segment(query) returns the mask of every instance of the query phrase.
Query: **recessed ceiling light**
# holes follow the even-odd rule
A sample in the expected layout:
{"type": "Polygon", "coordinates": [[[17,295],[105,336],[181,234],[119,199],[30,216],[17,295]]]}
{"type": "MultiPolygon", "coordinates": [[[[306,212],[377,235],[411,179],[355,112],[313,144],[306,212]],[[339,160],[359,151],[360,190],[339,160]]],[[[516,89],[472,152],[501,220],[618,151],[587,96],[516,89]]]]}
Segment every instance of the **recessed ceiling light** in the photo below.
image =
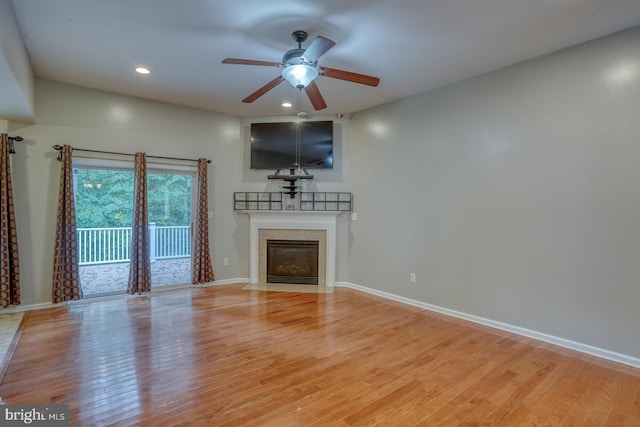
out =
{"type": "Polygon", "coordinates": [[[144,67],[137,67],[135,70],[137,73],[147,75],[145,74],[150,74],[150,70],[144,67]]]}
{"type": "Polygon", "coordinates": [[[282,102],[282,107],[287,108],[291,108],[292,106],[293,105],[289,102],[284,102],[283,104],[282,102]]]}

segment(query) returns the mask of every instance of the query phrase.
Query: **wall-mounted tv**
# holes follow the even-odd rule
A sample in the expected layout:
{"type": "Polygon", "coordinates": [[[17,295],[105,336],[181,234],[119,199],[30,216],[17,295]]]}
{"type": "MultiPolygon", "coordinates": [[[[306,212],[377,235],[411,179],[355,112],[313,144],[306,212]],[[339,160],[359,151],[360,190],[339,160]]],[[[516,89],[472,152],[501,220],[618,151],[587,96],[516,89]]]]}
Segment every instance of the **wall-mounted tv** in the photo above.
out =
{"type": "Polygon", "coordinates": [[[257,123],[251,124],[251,169],[264,170],[288,169],[293,168],[328,169],[333,168],[333,121],[302,121],[298,122],[257,123]],[[297,156],[296,143],[299,131],[299,166],[297,162],[297,156]]]}

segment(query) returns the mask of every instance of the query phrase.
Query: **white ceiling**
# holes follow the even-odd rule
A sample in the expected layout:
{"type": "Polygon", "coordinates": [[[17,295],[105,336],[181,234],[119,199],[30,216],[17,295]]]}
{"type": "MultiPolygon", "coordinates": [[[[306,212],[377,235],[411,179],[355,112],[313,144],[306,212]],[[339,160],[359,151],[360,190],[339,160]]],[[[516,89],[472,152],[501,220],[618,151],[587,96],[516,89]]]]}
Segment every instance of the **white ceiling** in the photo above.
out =
{"type": "MultiPolygon", "coordinates": [[[[252,104],[244,104],[240,100],[280,74],[279,68],[221,64],[222,58],[231,57],[279,62],[284,52],[297,46],[289,35],[296,29],[306,30],[311,35],[303,47],[320,34],[335,41],[336,45],[320,59],[319,65],[377,76],[382,81],[376,88],[319,76],[317,83],[328,105],[326,113],[351,113],[548,53],[640,24],[640,0],[246,0],[11,0],[36,75],[42,78],[240,116],[280,115],[286,111],[279,105],[286,99],[295,102],[297,90],[285,82],[252,104]],[[141,65],[151,68],[151,75],[139,76],[132,70],[141,65]]],[[[303,94],[302,110],[311,111],[309,101],[303,94]]]]}

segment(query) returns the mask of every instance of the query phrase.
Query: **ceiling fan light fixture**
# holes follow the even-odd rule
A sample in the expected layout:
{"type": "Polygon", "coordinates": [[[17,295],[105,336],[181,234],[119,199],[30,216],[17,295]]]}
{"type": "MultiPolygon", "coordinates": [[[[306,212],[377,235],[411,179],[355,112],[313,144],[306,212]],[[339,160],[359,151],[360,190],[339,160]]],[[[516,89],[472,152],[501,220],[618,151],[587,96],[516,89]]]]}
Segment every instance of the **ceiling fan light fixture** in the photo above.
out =
{"type": "Polygon", "coordinates": [[[314,110],[324,110],[327,106],[319,89],[314,80],[320,76],[372,86],[378,86],[380,79],[376,77],[338,69],[318,66],[318,60],[335,45],[334,41],[322,36],[317,36],[306,49],[302,49],[302,44],[307,38],[308,34],[301,30],[297,30],[292,33],[292,38],[299,46],[285,52],[280,63],[258,60],[235,58],[225,58],[221,63],[228,64],[249,65],[275,67],[281,68],[280,75],[276,77],[243,99],[242,103],[252,103],[280,84],[286,79],[293,87],[298,89],[298,111],[300,111],[300,93],[304,90],[314,110]]]}
{"type": "Polygon", "coordinates": [[[290,65],[283,69],[282,73],[282,77],[286,80],[293,86],[297,88],[304,88],[316,78],[318,77],[318,72],[316,68],[310,65],[304,64],[296,64],[294,65],[290,65]]]}

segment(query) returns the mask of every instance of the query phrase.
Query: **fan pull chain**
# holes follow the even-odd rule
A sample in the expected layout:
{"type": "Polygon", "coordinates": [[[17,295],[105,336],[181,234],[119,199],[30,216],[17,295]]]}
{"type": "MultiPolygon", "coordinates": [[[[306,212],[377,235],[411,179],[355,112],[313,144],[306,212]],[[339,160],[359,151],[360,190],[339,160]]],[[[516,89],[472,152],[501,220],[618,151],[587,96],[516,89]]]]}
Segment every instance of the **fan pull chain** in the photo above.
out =
{"type": "Polygon", "coordinates": [[[298,123],[296,127],[296,155],[295,159],[298,170],[300,172],[301,164],[301,158],[300,160],[301,155],[300,151],[301,139],[301,114],[302,110],[301,109],[301,94],[302,88],[298,88],[297,99],[297,111],[298,123]]]}

